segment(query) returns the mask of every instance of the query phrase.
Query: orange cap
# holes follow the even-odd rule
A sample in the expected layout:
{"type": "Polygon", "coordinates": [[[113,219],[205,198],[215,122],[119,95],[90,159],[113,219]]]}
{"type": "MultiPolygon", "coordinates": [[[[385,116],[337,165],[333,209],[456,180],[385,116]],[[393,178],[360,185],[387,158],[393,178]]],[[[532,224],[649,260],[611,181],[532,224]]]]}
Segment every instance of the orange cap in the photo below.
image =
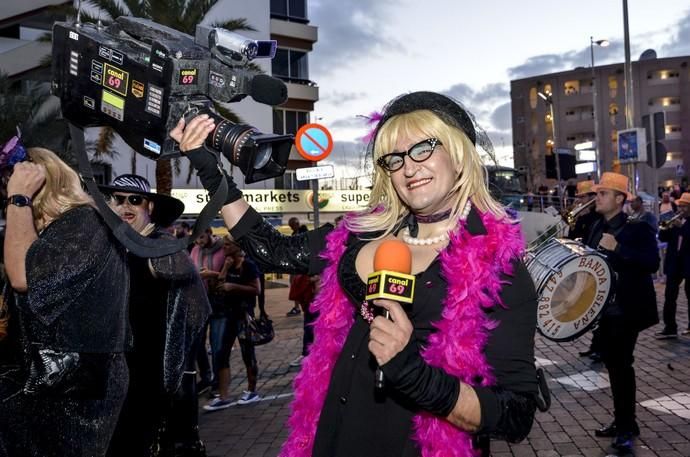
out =
{"type": "Polygon", "coordinates": [[[410,274],[412,261],[411,256],[411,252],[408,246],[402,241],[395,239],[383,241],[377,248],[374,257],[374,271],[378,271],[385,270],[407,274],[410,274]]]}

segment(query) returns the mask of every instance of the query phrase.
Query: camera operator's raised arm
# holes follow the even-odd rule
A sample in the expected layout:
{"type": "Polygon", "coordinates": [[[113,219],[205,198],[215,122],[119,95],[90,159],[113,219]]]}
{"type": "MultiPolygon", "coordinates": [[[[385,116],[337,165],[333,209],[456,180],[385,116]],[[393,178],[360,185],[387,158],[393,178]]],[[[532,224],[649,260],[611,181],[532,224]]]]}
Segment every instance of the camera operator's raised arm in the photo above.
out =
{"type": "Polygon", "coordinates": [[[195,168],[204,188],[213,196],[224,178],[228,184],[228,194],[224,205],[221,211],[224,221],[230,231],[233,228],[249,208],[240,191],[232,178],[221,168],[217,157],[205,148],[204,144],[208,135],[212,133],[215,127],[214,121],[206,113],[193,118],[187,125],[183,117],[170,133],[171,138],[178,142],[180,151],[189,158],[191,165],[195,168]]]}

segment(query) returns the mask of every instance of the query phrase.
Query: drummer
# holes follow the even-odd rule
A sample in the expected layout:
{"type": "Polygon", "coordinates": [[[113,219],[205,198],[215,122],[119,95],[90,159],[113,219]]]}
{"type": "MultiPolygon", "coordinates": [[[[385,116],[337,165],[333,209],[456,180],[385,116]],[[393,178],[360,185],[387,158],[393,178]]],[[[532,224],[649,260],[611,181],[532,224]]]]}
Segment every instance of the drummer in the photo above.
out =
{"type": "Polygon", "coordinates": [[[614,438],[612,445],[622,454],[632,452],[633,440],[640,432],[635,416],[636,393],[635,374],[633,366],[633,355],[639,332],[659,322],[655,292],[651,275],[658,269],[660,262],[654,229],[648,224],[638,220],[628,221],[627,216],[622,210],[625,200],[632,197],[628,190],[628,178],[621,174],[606,171],[597,185],[592,186],[592,191],[596,192],[596,212],[602,216],[592,227],[590,234],[585,241],[588,246],[599,249],[605,254],[610,265],[617,275],[613,300],[604,307],[600,321],[602,359],[608,371],[614,404],[614,421],[594,432],[596,436],[614,438]]]}
{"type": "MultiPolygon", "coordinates": [[[[568,234],[568,238],[573,239],[586,239],[593,224],[597,220],[601,217],[595,210],[594,204],[589,209],[578,215],[574,225],[570,227],[568,234]]],[[[577,183],[575,196],[576,200],[573,210],[587,204],[595,198],[596,193],[592,191],[592,187],[595,184],[593,180],[585,180],[577,183]]]]}

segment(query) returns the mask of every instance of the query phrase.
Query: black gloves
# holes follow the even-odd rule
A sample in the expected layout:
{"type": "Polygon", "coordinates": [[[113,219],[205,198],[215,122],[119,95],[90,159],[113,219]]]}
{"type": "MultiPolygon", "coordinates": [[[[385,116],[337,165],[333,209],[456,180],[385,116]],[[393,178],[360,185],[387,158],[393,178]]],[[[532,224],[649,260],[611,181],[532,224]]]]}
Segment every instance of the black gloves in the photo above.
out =
{"type": "Polygon", "coordinates": [[[443,417],[448,416],[455,406],[459,396],[460,381],[439,368],[430,367],[421,357],[414,333],[405,348],[387,363],[381,367],[385,376],[385,386],[393,389],[414,403],[420,408],[433,414],[443,417]]]}
{"type": "Polygon", "coordinates": [[[242,193],[238,188],[232,177],[227,174],[221,167],[217,156],[207,150],[203,146],[190,151],[185,154],[188,158],[195,169],[205,189],[213,196],[224,178],[227,182],[228,186],[228,192],[225,204],[231,203],[242,198],[242,193]]]}

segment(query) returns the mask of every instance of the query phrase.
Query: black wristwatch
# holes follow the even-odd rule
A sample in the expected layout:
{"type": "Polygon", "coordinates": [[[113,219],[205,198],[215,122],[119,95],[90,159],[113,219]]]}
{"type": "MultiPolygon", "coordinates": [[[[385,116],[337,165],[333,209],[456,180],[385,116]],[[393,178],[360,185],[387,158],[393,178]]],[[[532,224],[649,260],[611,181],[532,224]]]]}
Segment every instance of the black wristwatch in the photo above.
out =
{"type": "Polygon", "coordinates": [[[32,201],[31,198],[25,195],[17,194],[13,195],[8,198],[8,203],[11,204],[15,205],[19,207],[31,206],[32,201]]]}

